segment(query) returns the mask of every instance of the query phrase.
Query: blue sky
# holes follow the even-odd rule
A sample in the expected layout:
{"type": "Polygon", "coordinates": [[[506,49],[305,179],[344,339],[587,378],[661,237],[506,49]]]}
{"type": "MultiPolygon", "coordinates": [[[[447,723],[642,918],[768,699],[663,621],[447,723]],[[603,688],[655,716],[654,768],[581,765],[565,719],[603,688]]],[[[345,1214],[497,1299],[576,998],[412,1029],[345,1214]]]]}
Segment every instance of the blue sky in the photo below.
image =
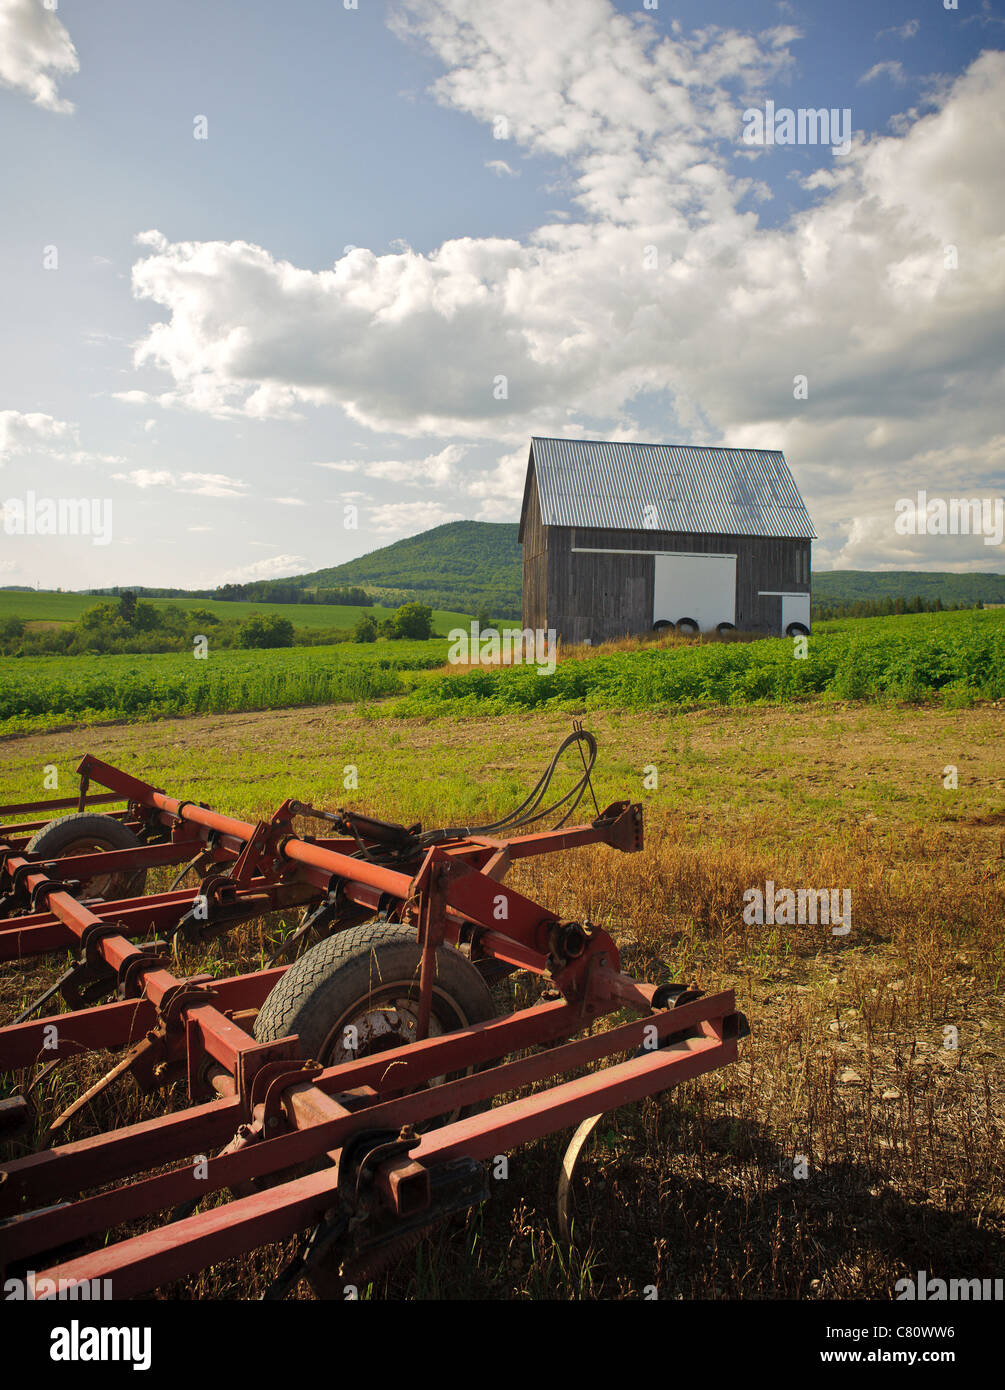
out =
{"type": "Polygon", "coordinates": [[[94,497],[113,503],[114,539],[0,534],[0,585],[200,584],[313,570],[456,517],[516,520],[529,434],[540,433],[783,447],[817,526],[816,567],[1003,569],[1001,548],[975,536],[902,538],[893,531],[895,500],[917,493],[991,497],[1003,493],[1002,349],[1005,24],[990,0],[823,4],[661,0],[656,10],[604,0],[542,0],[529,7],[479,0],[241,3],[0,1],[0,113],[5,201],[0,244],[0,499],[94,497]],[[852,146],[743,144],[743,113],[777,107],[851,110],[852,146]]]}

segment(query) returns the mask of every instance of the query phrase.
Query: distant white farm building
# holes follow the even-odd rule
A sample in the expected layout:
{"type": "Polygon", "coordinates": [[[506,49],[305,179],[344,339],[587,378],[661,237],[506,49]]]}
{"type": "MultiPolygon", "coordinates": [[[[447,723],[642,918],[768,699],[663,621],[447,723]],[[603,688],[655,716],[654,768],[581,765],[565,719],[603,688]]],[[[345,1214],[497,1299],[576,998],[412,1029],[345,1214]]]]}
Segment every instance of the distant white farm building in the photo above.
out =
{"type": "Polygon", "coordinates": [[[554,629],[565,642],[597,641],[679,624],[682,630],[732,628],[775,634],[809,631],[812,523],[781,451],[540,438],[531,441],[519,533],[523,551],[523,626],[554,629]]]}

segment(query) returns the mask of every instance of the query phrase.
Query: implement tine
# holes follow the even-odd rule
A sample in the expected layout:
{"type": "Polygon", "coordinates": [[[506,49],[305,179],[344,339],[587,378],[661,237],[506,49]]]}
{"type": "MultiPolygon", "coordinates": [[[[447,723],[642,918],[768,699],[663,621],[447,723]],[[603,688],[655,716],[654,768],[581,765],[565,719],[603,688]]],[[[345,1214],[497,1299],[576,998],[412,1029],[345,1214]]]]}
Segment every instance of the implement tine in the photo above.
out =
{"type": "Polygon", "coordinates": [[[52,1121],[43,1134],[38,1146],[39,1151],[50,1147],[54,1137],[58,1135],[59,1131],[94,1098],[101,1093],[116,1079],[132,1068],[136,1061],[154,1046],[153,1040],[147,1036],[137,1044],[107,1073],[77,1098],[52,1121]]]}

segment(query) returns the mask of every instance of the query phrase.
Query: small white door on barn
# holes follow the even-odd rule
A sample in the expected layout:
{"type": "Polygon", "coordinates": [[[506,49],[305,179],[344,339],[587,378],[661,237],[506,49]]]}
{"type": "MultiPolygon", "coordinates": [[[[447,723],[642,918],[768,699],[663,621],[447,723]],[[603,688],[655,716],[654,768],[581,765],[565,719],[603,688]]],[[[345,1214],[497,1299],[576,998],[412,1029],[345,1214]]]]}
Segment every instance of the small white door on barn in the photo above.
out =
{"type": "Polygon", "coordinates": [[[682,554],[655,554],[654,559],[654,587],[653,622],[664,620],[674,624],[683,618],[692,618],[704,632],[723,622],[735,623],[736,573],[736,556],[716,554],[682,554]]]}
{"type": "Polygon", "coordinates": [[[810,627],[810,596],[806,594],[786,594],[782,593],[782,617],[781,624],[783,634],[791,623],[799,623],[805,626],[808,632],[810,627]]]}

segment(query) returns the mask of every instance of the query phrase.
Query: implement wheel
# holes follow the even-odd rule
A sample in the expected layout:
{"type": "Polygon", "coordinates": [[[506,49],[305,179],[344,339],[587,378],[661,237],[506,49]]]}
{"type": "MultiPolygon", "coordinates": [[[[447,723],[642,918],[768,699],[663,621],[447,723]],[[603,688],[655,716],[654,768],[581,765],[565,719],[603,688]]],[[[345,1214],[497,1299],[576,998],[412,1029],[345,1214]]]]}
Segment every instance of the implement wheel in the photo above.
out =
{"type": "MultiPolygon", "coordinates": [[[[273,988],[259,1011],[254,1030],[256,1041],[269,1042],[297,1033],[302,1055],[332,1066],[384,1052],[414,1042],[418,1031],[420,952],[414,928],[379,920],[331,935],[298,959],[273,988]]],[[[496,1016],[487,984],[473,964],[451,946],[441,945],[437,952],[428,1036],[432,1038],[496,1016]]],[[[417,1227],[357,1258],[341,1241],[304,1272],[320,1299],[343,1299],[347,1284],[366,1285],[420,1240],[429,1227],[417,1227]]],[[[420,1133],[487,1108],[487,1101],[415,1125],[420,1133]]],[[[473,1066],[429,1079],[415,1089],[431,1088],[478,1069],[473,1066]]]]}
{"type": "MultiPolygon", "coordinates": [[[[330,1067],[413,1043],[418,1030],[420,951],[413,927],[376,921],[332,935],[300,957],[282,977],[264,1001],[253,1029],[257,1042],[273,1041],[295,1033],[300,1037],[301,1053],[330,1067]]],[[[449,945],[438,948],[428,1036],[432,1038],[496,1016],[488,987],[476,967],[449,945]]],[[[432,1087],[449,1079],[445,1075],[430,1079],[425,1085],[432,1087]]],[[[446,1116],[437,1123],[447,1123],[454,1116],[446,1116]]],[[[451,1077],[467,1074],[463,1070],[451,1073],[451,1077]]]]}
{"type": "MultiPolygon", "coordinates": [[[[128,827],[113,817],[79,811],[54,820],[34,835],[25,847],[25,853],[51,859],[126,849],[139,848],[141,843],[128,827]]],[[[146,870],[141,868],[97,875],[88,879],[81,875],[83,898],[100,898],[106,901],[143,895],[146,881],[146,870]]]]}

